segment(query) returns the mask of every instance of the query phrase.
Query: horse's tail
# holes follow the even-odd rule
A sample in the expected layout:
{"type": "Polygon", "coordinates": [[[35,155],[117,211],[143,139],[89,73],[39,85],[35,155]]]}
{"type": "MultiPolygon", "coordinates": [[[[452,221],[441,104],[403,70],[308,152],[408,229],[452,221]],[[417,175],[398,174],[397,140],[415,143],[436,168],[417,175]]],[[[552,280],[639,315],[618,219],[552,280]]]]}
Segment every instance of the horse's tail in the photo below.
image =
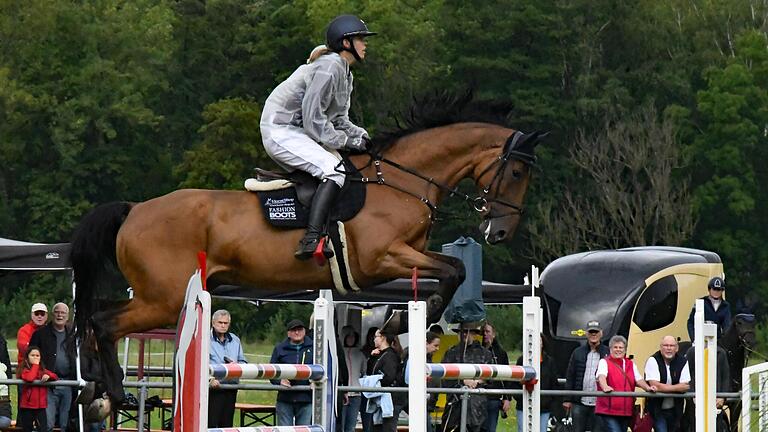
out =
{"type": "Polygon", "coordinates": [[[75,230],[71,242],[71,259],[76,288],[75,299],[75,322],[77,329],[77,335],[81,340],[90,328],[90,320],[96,309],[95,295],[106,288],[112,271],[117,268],[116,245],[117,233],[133,205],[125,202],[114,202],[99,206],[90,211],[81,221],[75,230]]]}

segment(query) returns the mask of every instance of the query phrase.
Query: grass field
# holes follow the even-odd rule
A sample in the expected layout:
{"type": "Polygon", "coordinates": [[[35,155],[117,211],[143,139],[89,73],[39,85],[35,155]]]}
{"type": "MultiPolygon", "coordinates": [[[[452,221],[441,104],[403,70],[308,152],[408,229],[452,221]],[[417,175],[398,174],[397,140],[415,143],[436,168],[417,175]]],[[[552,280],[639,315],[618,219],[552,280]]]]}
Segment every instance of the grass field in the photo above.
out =
{"type": "MultiPolygon", "coordinates": [[[[173,360],[173,342],[153,341],[145,344],[145,365],[155,367],[171,368],[173,360]]],[[[248,362],[255,363],[264,363],[269,361],[274,345],[261,342],[244,342],[244,350],[248,362]]],[[[274,405],[277,392],[273,391],[245,390],[239,390],[237,402],[244,403],[274,405]]],[[[513,410],[507,419],[499,419],[499,426],[498,431],[503,432],[517,431],[513,410]]],[[[129,348],[128,364],[134,366],[138,364],[138,343],[132,341],[129,348]]],[[[172,393],[170,389],[149,389],[148,397],[156,395],[163,399],[172,399],[172,393]]],[[[153,429],[159,429],[161,423],[160,410],[156,409],[150,415],[150,422],[153,429]]],[[[16,339],[8,340],[9,354],[12,362],[16,360],[16,339]]],[[[159,382],[171,382],[171,377],[165,378],[158,376],[154,377],[148,374],[148,380],[159,382]]],[[[14,414],[14,420],[16,417],[16,392],[14,388],[10,392],[14,414]]],[[[118,351],[121,361],[125,347],[121,340],[118,351]]],[[[136,422],[129,422],[120,427],[136,427],[136,422]]],[[[264,381],[248,380],[243,380],[244,383],[264,383],[264,381]]],[[[235,426],[239,426],[239,413],[235,414],[235,426]]],[[[137,395],[136,389],[127,389],[127,391],[137,395]]],[[[135,381],[137,377],[129,377],[128,381],[135,381]]]]}

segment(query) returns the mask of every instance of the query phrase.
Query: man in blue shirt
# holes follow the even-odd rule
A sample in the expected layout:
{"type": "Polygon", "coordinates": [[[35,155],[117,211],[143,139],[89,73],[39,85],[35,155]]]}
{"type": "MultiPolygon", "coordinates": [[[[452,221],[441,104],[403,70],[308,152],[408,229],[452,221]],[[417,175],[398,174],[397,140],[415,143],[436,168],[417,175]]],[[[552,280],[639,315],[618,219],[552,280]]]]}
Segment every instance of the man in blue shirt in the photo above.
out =
{"type": "MultiPolygon", "coordinates": [[[[313,364],[313,343],[311,338],[306,335],[306,327],[300,319],[293,319],[286,324],[287,338],[274,348],[271,358],[270,363],[287,364],[313,364]]],[[[310,425],[312,420],[312,410],[311,406],[312,396],[311,391],[278,391],[276,404],[277,426],[310,425]]],[[[272,384],[279,384],[286,387],[297,385],[305,386],[310,384],[308,380],[272,380],[272,384]]]]}
{"type": "MultiPolygon", "coordinates": [[[[210,364],[239,363],[246,363],[240,339],[234,334],[229,331],[231,316],[228,311],[222,309],[215,312],[212,316],[212,323],[210,353],[210,364]]],[[[219,428],[232,427],[237,395],[237,389],[221,389],[219,384],[238,384],[238,379],[223,381],[212,379],[210,383],[208,410],[208,428],[219,428]]]]}

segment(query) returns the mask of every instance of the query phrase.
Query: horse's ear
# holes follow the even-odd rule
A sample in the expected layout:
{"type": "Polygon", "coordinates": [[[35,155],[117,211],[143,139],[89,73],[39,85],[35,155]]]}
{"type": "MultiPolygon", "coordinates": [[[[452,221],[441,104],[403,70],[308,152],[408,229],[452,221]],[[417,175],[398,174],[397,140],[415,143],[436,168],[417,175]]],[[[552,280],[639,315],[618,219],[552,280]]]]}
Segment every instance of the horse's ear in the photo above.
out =
{"type": "Polygon", "coordinates": [[[523,135],[513,147],[515,147],[511,149],[527,154],[534,155],[534,151],[536,146],[545,138],[551,133],[547,132],[538,131],[538,130],[527,134],[523,133],[523,135]]]}

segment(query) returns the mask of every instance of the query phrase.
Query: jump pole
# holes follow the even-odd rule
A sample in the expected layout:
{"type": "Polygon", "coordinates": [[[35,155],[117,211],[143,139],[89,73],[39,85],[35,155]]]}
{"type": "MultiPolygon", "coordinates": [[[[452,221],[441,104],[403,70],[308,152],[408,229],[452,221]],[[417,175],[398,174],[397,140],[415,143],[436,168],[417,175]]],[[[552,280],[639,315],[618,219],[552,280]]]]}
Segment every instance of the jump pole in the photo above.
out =
{"type": "Polygon", "coordinates": [[[524,392],[523,397],[524,402],[523,411],[526,418],[523,424],[524,432],[535,432],[539,431],[540,415],[539,401],[540,399],[538,378],[540,371],[540,338],[542,319],[539,297],[525,297],[523,304],[524,329],[523,338],[524,366],[510,365],[463,364],[426,364],[426,302],[408,302],[409,325],[409,430],[416,431],[424,430],[427,421],[426,404],[426,381],[428,377],[434,379],[473,379],[517,381],[523,383],[524,392]]]}
{"type": "Polygon", "coordinates": [[[218,379],[235,378],[258,379],[310,379],[313,383],[313,417],[314,425],[304,426],[226,428],[226,432],[316,432],[333,431],[335,426],[335,408],[336,372],[335,338],[331,337],[333,325],[332,293],[325,289],[315,303],[314,316],[314,364],[229,364],[209,365],[211,304],[209,293],[204,289],[202,272],[198,270],[191,278],[187,288],[184,307],[180,315],[177,333],[177,350],[174,361],[174,430],[182,432],[220,432],[224,429],[207,429],[209,378],[214,376],[218,379]]]}
{"type": "Polygon", "coordinates": [[[695,304],[694,325],[695,338],[694,345],[695,363],[696,367],[695,374],[695,398],[696,432],[716,432],[716,382],[717,360],[717,325],[713,323],[704,321],[704,299],[697,299],[695,304]]]}

